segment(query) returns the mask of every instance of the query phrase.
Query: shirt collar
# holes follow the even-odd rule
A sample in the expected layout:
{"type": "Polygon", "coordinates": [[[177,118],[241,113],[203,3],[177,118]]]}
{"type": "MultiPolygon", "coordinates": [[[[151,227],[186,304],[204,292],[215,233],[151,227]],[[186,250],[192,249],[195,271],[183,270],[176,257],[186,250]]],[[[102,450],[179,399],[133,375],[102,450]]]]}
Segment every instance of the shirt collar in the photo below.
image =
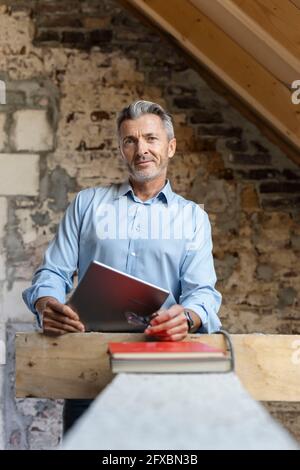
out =
{"type": "MultiPolygon", "coordinates": [[[[160,197],[164,198],[168,205],[170,202],[174,193],[173,193],[170,182],[171,181],[167,180],[165,185],[159,193],[155,196],[156,198],[160,197]]],[[[130,184],[129,180],[122,182],[118,189],[116,198],[119,198],[126,195],[130,192],[133,198],[135,196],[131,185],[130,184]]]]}

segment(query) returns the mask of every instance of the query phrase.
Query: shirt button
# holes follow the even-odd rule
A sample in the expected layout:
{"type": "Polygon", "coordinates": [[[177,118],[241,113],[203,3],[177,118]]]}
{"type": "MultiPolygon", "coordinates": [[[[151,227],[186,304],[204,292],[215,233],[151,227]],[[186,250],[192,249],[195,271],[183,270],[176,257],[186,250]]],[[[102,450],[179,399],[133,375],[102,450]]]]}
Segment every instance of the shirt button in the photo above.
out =
{"type": "Polygon", "coordinates": [[[140,226],[138,226],[140,225],[136,226],[136,231],[138,231],[139,233],[140,229],[140,226]]]}
{"type": "Polygon", "coordinates": [[[131,253],[132,256],[136,256],[136,253],[135,252],[131,252],[131,253]]]}

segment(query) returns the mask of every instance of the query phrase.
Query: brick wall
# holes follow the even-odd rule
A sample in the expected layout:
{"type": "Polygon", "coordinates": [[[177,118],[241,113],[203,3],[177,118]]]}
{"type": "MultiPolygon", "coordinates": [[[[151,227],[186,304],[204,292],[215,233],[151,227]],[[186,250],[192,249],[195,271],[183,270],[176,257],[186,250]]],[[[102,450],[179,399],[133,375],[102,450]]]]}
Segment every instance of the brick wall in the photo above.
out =
{"type": "MultiPolygon", "coordinates": [[[[224,298],[220,314],[225,328],[233,332],[300,333],[299,301],[300,273],[298,263],[300,244],[300,170],[276,147],[263,136],[255,125],[244,117],[196,71],[189,66],[182,52],[151,29],[143,25],[113,0],[24,1],[8,0],[0,7],[0,78],[6,82],[8,104],[0,106],[0,310],[2,322],[29,322],[33,319],[22,303],[19,293],[27,286],[47,244],[53,235],[65,208],[76,192],[82,188],[124,179],[126,172],[118,156],[114,123],[117,112],[127,103],[137,98],[158,101],[174,115],[178,145],[177,155],[171,162],[169,174],[174,190],[205,205],[213,225],[214,253],[220,288],[224,298]]],[[[16,424],[7,429],[7,446],[11,448],[42,446],[46,425],[31,426],[39,411],[45,406],[44,420],[51,419],[51,407],[39,400],[34,407],[31,401],[24,400],[11,405],[16,417],[12,422],[22,424],[21,438],[16,424]]],[[[299,436],[299,406],[269,404],[269,409],[299,436]]],[[[60,403],[53,409],[56,417],[60,403]]]]}

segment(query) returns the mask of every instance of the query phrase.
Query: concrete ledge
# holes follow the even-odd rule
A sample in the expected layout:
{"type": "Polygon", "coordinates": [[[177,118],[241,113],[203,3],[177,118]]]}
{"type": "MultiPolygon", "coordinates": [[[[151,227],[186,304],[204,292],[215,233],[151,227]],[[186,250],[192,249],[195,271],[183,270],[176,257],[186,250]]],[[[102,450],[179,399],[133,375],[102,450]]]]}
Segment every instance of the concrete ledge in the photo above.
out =
{"type": "Polygon", "coordinates": [[[120,374],[95,401],[65,438],[62,448],[68,450],[91,449],[190,449],[188,450],[203,449],[213,450],[220,449],[298,449],[297,443],[268,414],[262,406],[250,398],[233,372],[226,374],[160,374],[120,374]]]}

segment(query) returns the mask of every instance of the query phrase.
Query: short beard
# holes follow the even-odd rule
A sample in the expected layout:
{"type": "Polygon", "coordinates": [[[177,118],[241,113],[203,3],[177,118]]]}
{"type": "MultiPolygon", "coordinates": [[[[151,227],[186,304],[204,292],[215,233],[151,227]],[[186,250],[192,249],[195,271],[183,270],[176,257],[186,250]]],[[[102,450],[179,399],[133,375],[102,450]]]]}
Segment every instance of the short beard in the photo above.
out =
{"type": "Polygon", "coordinates": [[[133,181],[136,181],[141,183],[151,181],[155,179],[162,174],[167,167],[168,166],[168,162],[166,162],[166,164],[159,168],[156,171],[149,175],[145,174],[142,174],[142,172],[140,172],[132,170],[131,166],[127,164],[127,167],[129,171],[129,173],[133,181]]]}

